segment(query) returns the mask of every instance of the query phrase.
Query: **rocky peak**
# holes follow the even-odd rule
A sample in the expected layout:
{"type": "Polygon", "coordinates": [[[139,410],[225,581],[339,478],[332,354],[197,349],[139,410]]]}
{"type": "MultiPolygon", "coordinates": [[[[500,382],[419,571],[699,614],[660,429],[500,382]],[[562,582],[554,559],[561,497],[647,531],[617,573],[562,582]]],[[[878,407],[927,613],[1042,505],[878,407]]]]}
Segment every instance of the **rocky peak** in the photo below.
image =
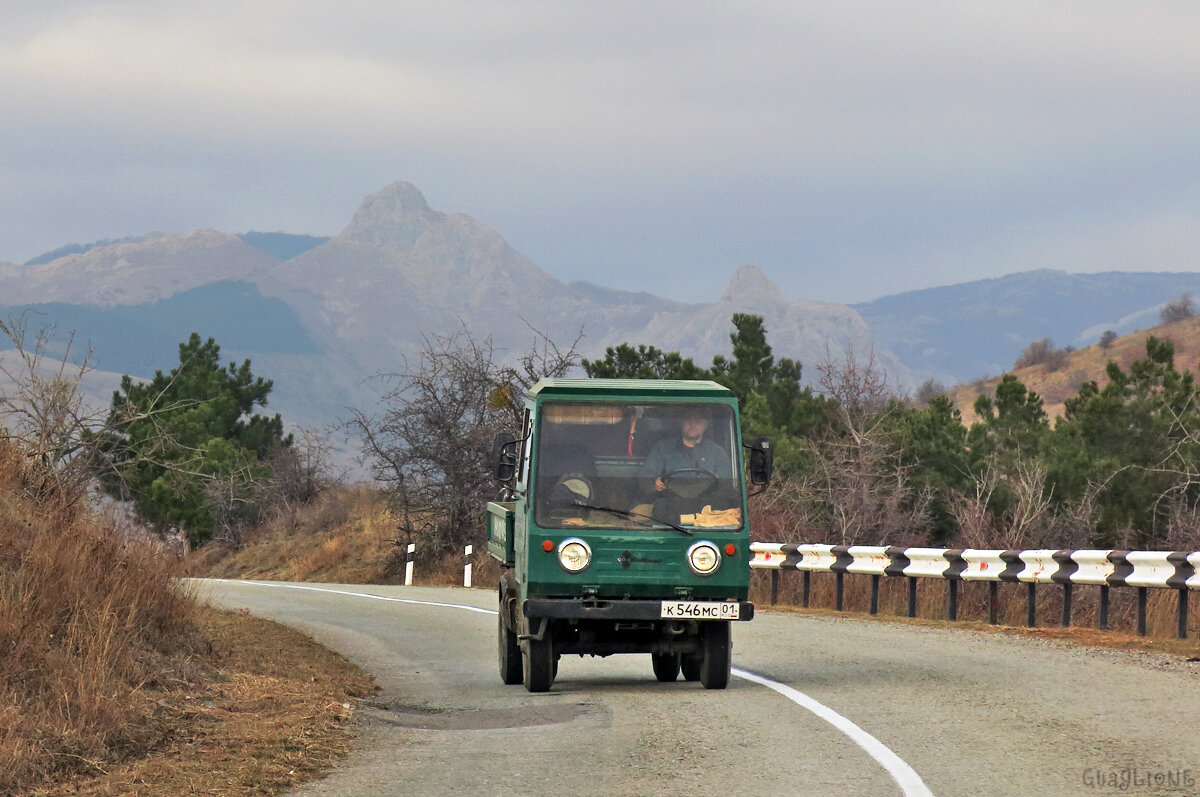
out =
{"type": "Polygon", "coordinates": [[[341,241],[384,248],[397,252],[410,252],[419,237],[431,226],[445,220],[445,214],[431,210],[421,192],[412,184],[405,182],[396,182],[367,197],[355,213],[351,222],[338,237],[341,241]]]}
{"type": "Polygon", "coordinates": [[[779,287],[768,279],[759,267],[747,263],[738,268],[719,301],[744,305],[755,305],[783,301],[779,287]]]}

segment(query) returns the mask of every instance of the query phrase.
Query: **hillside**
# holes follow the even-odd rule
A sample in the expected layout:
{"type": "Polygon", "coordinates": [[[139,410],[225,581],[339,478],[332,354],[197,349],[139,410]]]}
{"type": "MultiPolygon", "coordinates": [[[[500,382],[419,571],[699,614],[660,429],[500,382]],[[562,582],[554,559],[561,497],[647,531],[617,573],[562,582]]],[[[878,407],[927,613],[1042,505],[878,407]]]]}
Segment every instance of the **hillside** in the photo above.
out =
{"type": "Polygon", "coordinates": [[[878,343],[895,353],[906,366],[919,374],[932,375],[947,384],[976,379],[1005,372],[1030,342],[1049,337],[1058,345],[1078,348],[1094,344],[1106,329],[1125,334],[1157,324],[1160,305],[1186,292],[1200,296],[1200,273],[1154,273],[1120,272],[1073,274],[1053,269],[1010,274],[1002,277],[903,293],[855,305],[878,343]]]}
{"type": "MultiPolygon", "coordinates": [[[[1063,414],[1065,400],[1077,394],[1080,386],[1087,381],[1096,381],[1101,388],[1108,382],[1105,372],[1108,362],[1115,361],[1126,371],[1133,361],[1146,357],[1145,342],[1151,336],[1171,340],[1175,346],[1175,367],[1180,370],[1200,371],[1200,315],[1140,331],[1117,338],[1107,349],[1094,345],[1069,353],[1061,367],[1050,370],[1043,364],[1006,371],[1017,376],[1025,386],[1043,396],[1046,410],[1053,420],[1063,414]]],[[[962,412],[963,422],[968,426],[977,419],[972,406],[980,393],[993,394],[1001,376],[955,386],[949,393],[952,402],[962,412]]]]}

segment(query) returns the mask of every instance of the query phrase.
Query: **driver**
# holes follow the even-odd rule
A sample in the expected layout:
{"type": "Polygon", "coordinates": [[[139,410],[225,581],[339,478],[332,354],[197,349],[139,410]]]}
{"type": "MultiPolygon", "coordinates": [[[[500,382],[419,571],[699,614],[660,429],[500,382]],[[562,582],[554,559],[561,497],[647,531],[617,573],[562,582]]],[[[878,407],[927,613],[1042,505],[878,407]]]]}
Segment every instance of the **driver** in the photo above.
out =
{"type": "Polygon", "coordinates": [[[728,479],[731,468],[730,456],[722,447],[704,436],[708,426],[708,415],[703,408],[694,406],[683,409],[680,438],[662,440],[652,448],[644,463],[642,471],[646,492],[653,492],[655,514],[661,517],[699,511],[702,505],[711,502],[711,498],[698,497],[689,502],[667,493],[667,485],[663,477],[678,471],[704,471],[719,479],[728,479]]]}

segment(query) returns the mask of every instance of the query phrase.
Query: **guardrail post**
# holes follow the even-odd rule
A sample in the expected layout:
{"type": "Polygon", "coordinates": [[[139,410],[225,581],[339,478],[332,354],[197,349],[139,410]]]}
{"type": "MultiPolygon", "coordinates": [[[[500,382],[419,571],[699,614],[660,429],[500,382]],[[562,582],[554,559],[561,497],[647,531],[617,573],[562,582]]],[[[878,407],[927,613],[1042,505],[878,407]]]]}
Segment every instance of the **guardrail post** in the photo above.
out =
{"type": "Polygon", "coordinates": [[[948,621],[956,621],[958,612],[958,582],[955,578],[948,580],[948,621]]]}
{"type": "Polygon", "coordinates": [[[917,577],[910,576],[908,579],[908,589],[907,616],[910,618],[915,618],[917,609],[917,577]]]}
{"type": "Polygon", "coordinates": [[[844,573],[840,572],[835,573],[836,579],[836,611],[843,611],[844,581],[844,573]]]}
{"type": "Polygon", "coordinates": [[[464,557],[464,587],[470,588],[472,585],[472,561],[473,545],[466,545],[464,557]]]}
{"type": "Polygon", "coordinates": [[[879,591],[879,587],[880,575],[876,574],[871,574],[871,588],[869,612],[870,615],[875,615],[878,613],[879,591]]]}
{"type": "Polygon", "coordinates": [[[1140,585],[1137,589],[1137,634],[1140,636],[1146,636],[1146,615],[1148,588],[1140,585]]]}
{"type": "Polygon", "coordinates": [[[775,606],[778,598],[779,576],[780,570],[771,570],[771,577],[770,605],[775,606]]]}
{"type": "Polygon", "coordinates": [[[1036,627],[1036,582],[1027,582],[1027,627],[1031,628],[1036,627]]]}
{"type": "Polygon", "coordinates": [[[1177,624],[1177,638],[1182,639],[1187,639],[1188,605],[1188,590],[1185,588],[1178,591],[1177,624]]]}
{"type": "Polygon", "coordinates": [[[809,608],[810,604],[811,588],[811,571],[804,570],[806,571],[802,571],[802,606],[805,608],[809,608]]]}
{"type": "Polygon", "coordinates": [[[1069,583],[1063,583],[1062,608],[1060,627],[1070,627],[1071,623],[1072,599],[1072,590],[1073,584],[1069,583]]]}
{"type": "Polygon", "coordinates": [[[988,623],[994,625],[998,625],[998,592],[999,582],[993,581],[988,583],[989,588],[988,603],[988,623]]]}
{"type": "Polygon", "coordinates": [[[1110,587],[1107,585],[1101,585],[1100,590],[1098,625],[1099,630],[1107,630],[1109,625],[1109,601],[1110,597],[1109,593],[1110,587]]]}
{"type": "Polygon", "coordinates": [[[407,547],[406,557],[404,586],[411,586],[413,582],[413,572],[414,564],[415,544],[410,543],[407,547]]]}

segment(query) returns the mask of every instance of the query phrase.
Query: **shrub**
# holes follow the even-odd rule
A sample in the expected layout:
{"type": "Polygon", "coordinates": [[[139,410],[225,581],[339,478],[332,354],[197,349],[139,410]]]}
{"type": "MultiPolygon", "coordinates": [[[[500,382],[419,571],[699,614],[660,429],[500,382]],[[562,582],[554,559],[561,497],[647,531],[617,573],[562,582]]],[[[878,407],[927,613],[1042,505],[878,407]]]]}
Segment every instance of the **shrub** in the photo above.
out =
{"type": "Polygon", "coordinates": [[[919,404],[923,405],[927,404],[933,399],[941,395],[945,394],[947,390],[943,383],[931,377],[923,382],[917,390],[915,398],[919,404]]]}

